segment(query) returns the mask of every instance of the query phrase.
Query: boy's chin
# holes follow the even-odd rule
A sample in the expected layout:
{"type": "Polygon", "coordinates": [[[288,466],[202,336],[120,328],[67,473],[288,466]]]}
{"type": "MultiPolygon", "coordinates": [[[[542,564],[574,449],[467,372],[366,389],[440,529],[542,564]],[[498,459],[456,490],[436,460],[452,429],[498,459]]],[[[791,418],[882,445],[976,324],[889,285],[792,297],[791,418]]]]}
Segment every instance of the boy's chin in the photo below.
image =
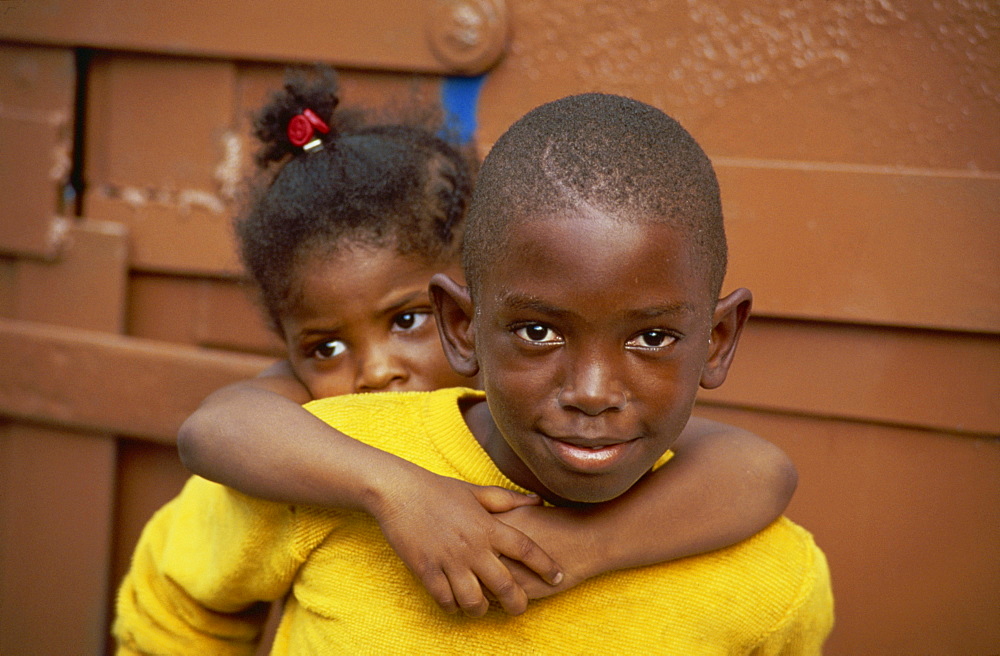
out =
{"type": "Polygon", "coordinates": [[[636,482],[626,484],[620,483],[613,485],[595,485],[564,487],[552,486],[557,489],[550,489],[539,493],[541,497],[551,504],[559,506],[583,506],[603,503],[614,499],[622,495],[630,489],[636,482]]]}

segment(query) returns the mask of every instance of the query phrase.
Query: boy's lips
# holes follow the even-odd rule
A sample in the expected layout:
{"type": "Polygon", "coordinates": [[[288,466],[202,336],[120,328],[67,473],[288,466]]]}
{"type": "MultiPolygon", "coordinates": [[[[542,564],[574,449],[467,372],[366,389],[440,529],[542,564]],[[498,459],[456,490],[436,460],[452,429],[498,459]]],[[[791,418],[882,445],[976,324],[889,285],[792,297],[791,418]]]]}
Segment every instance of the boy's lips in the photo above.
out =
{"type": "Polygon", "coordinates": [[[606,438],[589,439],[574,437],[556,437],[545,435],[550,450],[567,468],[584,473],[602,473],[617,466],[627,455],[637,440],[626,440],[606,438]]]}

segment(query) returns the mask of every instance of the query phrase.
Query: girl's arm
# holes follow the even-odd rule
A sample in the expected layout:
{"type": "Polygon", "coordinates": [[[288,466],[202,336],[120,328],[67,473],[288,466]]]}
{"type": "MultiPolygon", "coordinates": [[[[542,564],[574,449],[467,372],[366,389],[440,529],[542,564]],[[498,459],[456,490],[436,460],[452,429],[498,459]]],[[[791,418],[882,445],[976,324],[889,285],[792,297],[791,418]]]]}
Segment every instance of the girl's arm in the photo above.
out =
{"type": "Polygon", "coordinates": [[[563,566],[565,578],[559,586],[544,585],[517,563],[508,563],[530,598],[544,597],[566,589],[603,572],[668,561],[729,546],[755,534],[775,520],[785,509],[797,485],[797,471],[781,449],[749,432],[710,420],[692,418],[674,446],[675,457],[664,467],[643,478],[629,492],[614,500],[587,508],[518,508],[499,515],[504,521],[528,534],[563,566]]]}
{"type": "Polygon", "coordinates": [[[333,429],[300,406],[311,399],[307,389],[295,377],[287,363],[279,363],[255,379],[231,385],[212,394],[182,425],[177,442],[182,461],[194,473],[257,497],[291,503],[327,506],[369,512],[379,523],[389,543],[443,609],[479,616],[489,607],[482,587],[493,593],[509,613],[517,614],[524,611],[528,598],[500,557],[507,557],[536,573],[533,585],[546,585],[539,580],[558,582],[562,576],[556,563],[527,536],[499,520],[497,513],[523,505],[538,503],[538,499],[499,488],[481,487],[434,474],[407,461],[357,441],[333,429]]]}

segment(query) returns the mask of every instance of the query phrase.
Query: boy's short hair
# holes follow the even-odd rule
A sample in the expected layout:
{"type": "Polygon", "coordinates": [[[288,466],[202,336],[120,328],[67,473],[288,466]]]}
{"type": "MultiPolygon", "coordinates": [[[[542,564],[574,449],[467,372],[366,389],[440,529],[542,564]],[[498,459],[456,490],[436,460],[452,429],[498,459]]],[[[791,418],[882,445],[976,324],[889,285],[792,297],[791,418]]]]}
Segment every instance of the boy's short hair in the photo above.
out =
{"type": "Polygon", "coordinates": [[[482,164],[467,218],[462,260],[471,293],[476,299],[483,275],[500,252],[505,241],[505,227],[513,221],[530,220],[590,209],[624,221],[658,222],[673,225],[687,235],[709,283],[713,301],[718,296],[726,270],[727,252],[718,182],[710,161],[696,141],[678,122],[650,105],[617,95],[590,93],[567,97],[535,108],[510,127],[494,146],[482,164]]]}

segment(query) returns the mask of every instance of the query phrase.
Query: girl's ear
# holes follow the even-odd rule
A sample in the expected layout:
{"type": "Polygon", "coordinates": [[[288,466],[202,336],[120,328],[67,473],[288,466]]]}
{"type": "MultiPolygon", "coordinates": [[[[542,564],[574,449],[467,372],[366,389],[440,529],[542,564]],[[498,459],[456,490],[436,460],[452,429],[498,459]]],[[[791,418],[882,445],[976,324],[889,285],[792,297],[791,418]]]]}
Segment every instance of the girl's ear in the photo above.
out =
{"type": "Polygon", "coordinates": [[[740,288],[718,301],[713,317],[713,325],[709,339],[708,357],[702,372],[700,383],[703,388],[712,389],[719,387],[725,380],[734,357],[737,345],[744,326],[749,316],[753,298],[749,290],[740,288]]]}
{"type": "Polygon", "coordinates": [[[479,367],[475,351],[475,329],[473,321],[474,312],[472,300],[467,287],[460,285],[447,275],[438,273],[432,277],[429,284],[439,336],[447,359],[455,372],[470,379],[478,374],[479,367]]]}

